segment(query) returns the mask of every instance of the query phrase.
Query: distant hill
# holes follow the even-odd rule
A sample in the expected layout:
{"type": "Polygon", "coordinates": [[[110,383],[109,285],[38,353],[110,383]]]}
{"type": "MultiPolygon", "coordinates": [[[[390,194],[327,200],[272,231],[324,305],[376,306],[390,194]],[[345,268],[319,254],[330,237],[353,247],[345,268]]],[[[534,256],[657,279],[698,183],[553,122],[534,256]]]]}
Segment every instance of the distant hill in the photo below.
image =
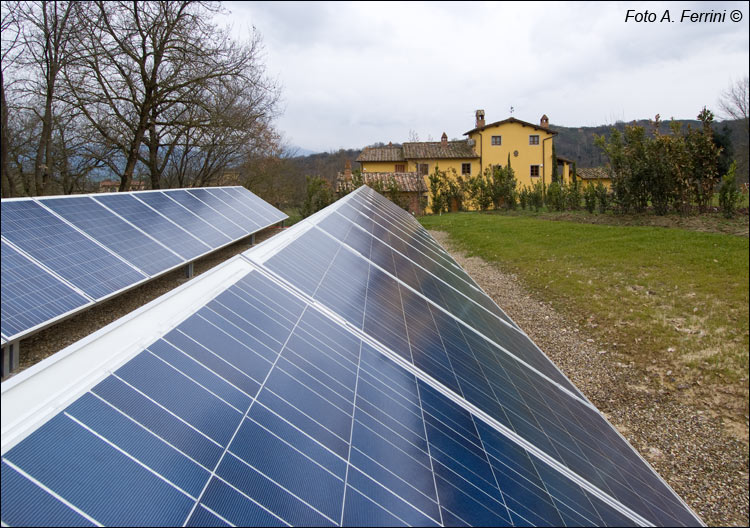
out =
{"type": "MultiPolygon", "coordinates": [[[[613,127],[623,132],[625,126],[633,123],[618,122],[614,125],[604,125],[593,127],[564,127],[551,124],[549,128],[559,133],[555,140],[557,154],[575,160],[578,167],[594,167],[606,164],[606,158],[594,143],[594,136],[603,135],[608,138],[613,127]]],[[[351,161],[353,170],[359,167],[355,161],[362,149],[340,149],[339,151],[296,156],[289,159],[301,176],[319,176],[327,179],[333,183],[338,172],[343,171],[346,160],[351,161]]],[[[744,161],[738,161],[738,165],[744,168],[744,178],[741,170],[738,176],[738,180],[747,182],[747,150],[748,140],[743,123],[739,120],[714,122],[714,129],[723,135],[725,127],[732,144],[733,157],[741,158],[744,150],[744,161]]],[[[699,128],[700,122],[696,120],[677,120],[685,129],[688,125],[699,128]]],[[[666,134],[670,133],[669,121],[662,121],[660,132],[666,134]]],[[[640,120],[635,123],[645,127],[647,131],[651,130],[649,120],[640,120]]]]}

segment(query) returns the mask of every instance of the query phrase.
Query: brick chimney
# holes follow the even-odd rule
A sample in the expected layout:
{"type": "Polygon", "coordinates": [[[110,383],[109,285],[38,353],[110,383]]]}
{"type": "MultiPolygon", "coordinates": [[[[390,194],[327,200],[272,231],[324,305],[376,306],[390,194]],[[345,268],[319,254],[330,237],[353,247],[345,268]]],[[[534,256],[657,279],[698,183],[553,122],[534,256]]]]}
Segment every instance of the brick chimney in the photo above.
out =
{"type": "Polygon", "coordinates": [[[549,119],[547,115],[545,113],[541,118],[540,122],[540,126],[546,129],[549,128],[549,119]]]}
{"type": "Polygon", "coordinates": [[[444,132],[441,137],[441,146],[443,147],[447,147],[448,138],[446,133],[444,132]]]}
{"type": "Polygon", "coordinates": [[[481,109],[477,110],[476,111],[476,128],[479,128],[485,126],[485,111],[481,109]]]}
{"type": "Polygon", "coordinates": [[[344,177],[345,181],[350,181],[352,180],[352,176],[351,163],[349,160],[346,160],[345,165],[344,173],[344,177]]]}

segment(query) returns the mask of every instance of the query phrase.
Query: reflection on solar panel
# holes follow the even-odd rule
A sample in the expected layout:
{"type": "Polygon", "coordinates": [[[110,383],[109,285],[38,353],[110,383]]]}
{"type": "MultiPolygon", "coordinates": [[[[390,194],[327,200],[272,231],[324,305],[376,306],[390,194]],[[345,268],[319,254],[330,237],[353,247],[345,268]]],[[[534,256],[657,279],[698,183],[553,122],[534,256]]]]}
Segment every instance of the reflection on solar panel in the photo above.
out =
{"type": "Polygon", "coordinates": [[[57,359],[13,377],[2,386],[2,521],[7,524],[262,525],[667,525],[701,525],[700,520],[511,321],[465,286],[474,283],[414,221],[368,188],[362,189],[261,245],[229,261],[69,349],[57,359]],[[368,226],[358,232],[337,212],[346,206],[381,220],[380,227],[402,242],[398,248],[382,247],[383,231],[374,239],[368,226]],[[44,411],[28,414],[26,405],[44,411]]]}
{"type": "Polygon", "coordinates": [[[152,191],[114,194],[2,200],[2,226],[3,254],[15,253],[2,263],[2,283],[3,343],[17,340],[79,309],[112,296],[126,289],[157,276],[285,219],[286,215],[243,188],[214,188],[204,194],[219,193],[227,197],[227,202],[215,201],[216,209],[183,190],[152,191]],[[236,201],[243,214],[228,204],[236,201]]]}

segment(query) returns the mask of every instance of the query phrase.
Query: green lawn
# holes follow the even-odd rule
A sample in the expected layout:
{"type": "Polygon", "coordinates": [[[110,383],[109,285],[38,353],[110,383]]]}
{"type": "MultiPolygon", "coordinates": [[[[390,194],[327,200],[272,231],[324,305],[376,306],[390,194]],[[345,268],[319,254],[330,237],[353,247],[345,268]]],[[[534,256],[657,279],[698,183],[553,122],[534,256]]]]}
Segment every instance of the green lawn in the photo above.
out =
{"type": "Polygon", "coordinates": [[[693,381],[707,378],[716,383],[748,382],[748,238],[674,228],[600,225],[563,221],[550,221],[538,217],[474,213],[454,213],[419,218],[426,228],[448,232],[455,243],[466,252],[500,264],[503,269],[516,273],[528,287],[597,336],[603,347],[624,354],[626,358],[642,364],[658,362],[676,370],[693,381]]]}

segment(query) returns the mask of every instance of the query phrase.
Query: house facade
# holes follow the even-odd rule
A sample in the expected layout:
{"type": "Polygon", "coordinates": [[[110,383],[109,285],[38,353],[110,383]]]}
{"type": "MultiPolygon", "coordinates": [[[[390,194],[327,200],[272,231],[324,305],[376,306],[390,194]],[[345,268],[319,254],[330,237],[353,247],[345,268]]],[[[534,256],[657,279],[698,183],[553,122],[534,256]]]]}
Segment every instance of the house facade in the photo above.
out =
{"type": "MultiPolygon", "coordinates": [[[[552,145],[557,132],[550,130],[548,117],[543,115],[538,125],[512,118],[486,124],[484,110],[477,110],[475,114],[475,127],[464,134],[468,139],[450,142],[444,132],[440,142],[407,142],[400,146],[366,147],[357,159],[363,174],[370,172],[416,172],[425,178],[434,171],[436,164],[440,170],[468,177],[483,173],[486,168],[498,165],[506,166],[509,159],[519,187],[531,187],[534,183],[541,182],[547,185],[551,184],[553,172],[553,158],[552,145]]],[[[572,161],[558,156],[557,163],[558,174],[566,184],[570,181],[572,161]]]]}

